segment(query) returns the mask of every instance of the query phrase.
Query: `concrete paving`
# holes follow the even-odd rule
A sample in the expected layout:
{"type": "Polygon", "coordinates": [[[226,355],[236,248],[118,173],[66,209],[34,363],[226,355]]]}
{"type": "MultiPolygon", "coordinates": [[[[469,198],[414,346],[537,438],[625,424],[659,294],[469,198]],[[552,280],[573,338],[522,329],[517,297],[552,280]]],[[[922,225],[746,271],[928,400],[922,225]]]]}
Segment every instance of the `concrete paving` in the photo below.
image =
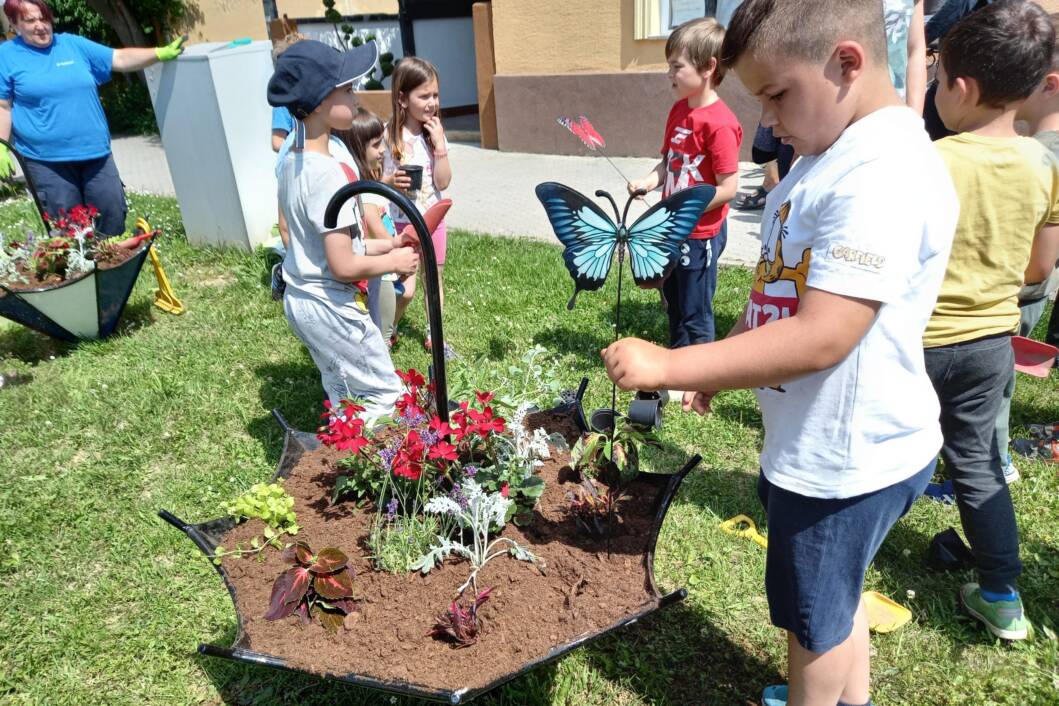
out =
{"type": "MultiPolygon", "coordinates": [[[[534,194],[534,186],[545,181],[558,181],[591,197],[596,189],[606,189],[624,207],[626,189],[624,179],[601,157],[558,156],[499,152],[464,143],[451,143],[450,154],[454,177],[445,195],[453,200],[453,207],[446,219],[450,227],[488,234],[530,238],[548,242],[557,242],[542,207],[534,194]]],[[[160,139],[156,137],[117,137],[112,142],[114,156],[123,180],[130,190],[171,196],[175,193],[160,139]]],[[[721,264],[754,265],[758,259],[760,247],[758,236],[761,212],[740,212],[733,209],[730,213],[728,244],[721,258],[721,264]]],[[[630,179],[640,178],[654,166],[656,160],[639,158],[614,158],[613,163],[630,179]]],[[[761,182],[761,170],[755,164],[741,164],[741,191],[746,191],[761,182]]],[[[631,211],[630,220],[646,209],[646,205],[636,204],[631,211]]],[[[658,203],[658,192],[647,197],[647,204],[658,203]]]]}

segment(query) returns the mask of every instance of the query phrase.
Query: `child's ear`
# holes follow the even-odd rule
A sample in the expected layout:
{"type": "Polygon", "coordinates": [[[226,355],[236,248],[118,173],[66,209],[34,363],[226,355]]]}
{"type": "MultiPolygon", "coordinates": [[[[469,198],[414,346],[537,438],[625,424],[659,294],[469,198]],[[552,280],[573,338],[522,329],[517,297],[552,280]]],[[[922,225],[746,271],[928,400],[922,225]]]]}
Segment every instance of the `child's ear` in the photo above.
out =
{"type": "Polygon", "coordinates": [[[960,104],[972,108],[978,105],[980,98],[980,92],[978,84],[974,78],[968,77],[957,77],[954,81],[952,87],[958,98],[960,104]]]}
{"type": "Polygon", "coordinates": [[[699,72],[701,77],[705,80],[712,79],[716,73],[719,63],[717,57],[711,57],[706,66],[699,72]]]}
{"type": "Polygon", "coordinates": [[[1047,74],[1040,89],[1044,96],[1048,98],[1053,98],[1059,95],[1059,72],[1052,71],[1047,74]]]}
{"type": "Polygon", "coordinates": [[[846,40],[839,43],[835,50],[834,56],[837,61],[840,68],[842,77],[847,81],[851,81],[858,77],[864,68],[865,62],[865,54],[863,46],[858,42],[846,40]]]}

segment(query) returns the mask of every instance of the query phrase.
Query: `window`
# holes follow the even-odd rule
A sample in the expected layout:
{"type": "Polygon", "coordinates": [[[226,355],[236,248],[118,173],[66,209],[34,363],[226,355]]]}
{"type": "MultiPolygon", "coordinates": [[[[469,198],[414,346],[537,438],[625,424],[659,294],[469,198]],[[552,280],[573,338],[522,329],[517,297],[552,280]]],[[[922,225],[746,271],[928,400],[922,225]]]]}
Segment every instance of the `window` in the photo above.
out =
{"type": "Polygon", "coordinates": [[[674,28],[691,19],[706,16],[715,16],[719,5],[731,4],[731,0],[635,0],[635,22],[634,30],[636,39],[666,38],[674,28]]]}

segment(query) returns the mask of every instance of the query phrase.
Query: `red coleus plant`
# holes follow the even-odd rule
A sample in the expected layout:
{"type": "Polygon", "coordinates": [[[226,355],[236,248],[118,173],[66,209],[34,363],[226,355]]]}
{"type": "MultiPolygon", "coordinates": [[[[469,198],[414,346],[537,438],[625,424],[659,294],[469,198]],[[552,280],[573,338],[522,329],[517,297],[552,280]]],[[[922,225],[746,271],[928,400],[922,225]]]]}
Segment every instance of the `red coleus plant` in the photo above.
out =
{"type": "MultiPolygon", "coordinates": [[[[406,389],[395,404],[396,417],[391,427],[401,431],[396,435],[388,432],[377,437],[366,434],[363,421],[356,417],[364,408],[345,399],[336,410],[326,401],[322,418],[327,421],[319,430],[317,436],[325,445],[352,452],[353,461],[344,462],[347,467],[356,467],[360,473],[382,471],[410,481],[418,481],[425,475],[429,478],[448,475],[453,464],[468,456],[481,445],[489,443],[491,435],[505,433],[506,420],[495,415],[489,403],[493,398],[492,392],[477,392],[474,404],[463,402],[447,424],[436,415],[428,415],[428,410],[434,407],[433,387],[418,370],[410,369],[406,371],[396,371],[406,389]]],[[[371,487],[371,482],[346,482],[347,486],[359,488],[371,487]]]]}
{"type": "Polygon", "coordinates": [[[454,648],[462,648],[470,646],[476,642],[481,631],[481,627],[478,615],[478,609],[487,601],[492,588],[481,591],[467,607],[460,605],[459,600],[454,600],[446,612],[440,616],[428,635],[437,638],[450,639],[454,648]]]}
{"type": "Polygon", "coordinates": [[[347,556],[335,547],[325,548],[315,555],[306,542],[299,542],[290,546],[284,551],[283,560],[295,566],[279,576],[273,585],[268,612],[263,616],[268,620],[278,620],[296,613],[305,624],[315,617],[329,632],[335,632],[343,624],[344,618],[356,606],[353,597],[352,573],[347,556]]]}

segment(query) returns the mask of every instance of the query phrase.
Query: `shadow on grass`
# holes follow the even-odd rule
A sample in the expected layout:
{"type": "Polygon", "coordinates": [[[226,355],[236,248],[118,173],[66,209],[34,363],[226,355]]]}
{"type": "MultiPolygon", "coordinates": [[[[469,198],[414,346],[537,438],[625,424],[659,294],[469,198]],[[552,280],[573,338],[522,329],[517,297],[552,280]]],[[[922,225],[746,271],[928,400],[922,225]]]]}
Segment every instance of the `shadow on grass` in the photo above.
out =
{"type": "Polygon", "coordinates": [[[303,361],[261,365],[255,368],[256,377],[260,380],[259,395],[261,402],[261,412],[247,425],[247,432],[261,443],[273,465],[278,463],[282,450],[284,432],[271,413],[277,409],[294,429],[304,431],[315,431],[319,425],[319,413],[323,411],[322,402],[324,398],[318,371],[306,353],[303,361]]]}

